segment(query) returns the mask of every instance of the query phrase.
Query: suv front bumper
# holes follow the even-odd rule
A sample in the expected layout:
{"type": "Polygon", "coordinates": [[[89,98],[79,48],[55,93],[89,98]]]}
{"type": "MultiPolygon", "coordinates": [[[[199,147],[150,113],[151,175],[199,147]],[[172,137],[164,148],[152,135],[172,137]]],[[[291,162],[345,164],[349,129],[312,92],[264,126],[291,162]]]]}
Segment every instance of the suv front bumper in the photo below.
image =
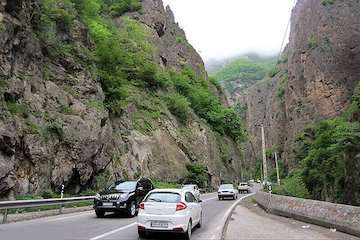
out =
{"type": "Polygon", "coordinates": [[[127,207],[127,203],[125,202],[106,202],[99,201],[95,202],[93,207],[95,210],[112,211],[125,210],[127,207]]]}

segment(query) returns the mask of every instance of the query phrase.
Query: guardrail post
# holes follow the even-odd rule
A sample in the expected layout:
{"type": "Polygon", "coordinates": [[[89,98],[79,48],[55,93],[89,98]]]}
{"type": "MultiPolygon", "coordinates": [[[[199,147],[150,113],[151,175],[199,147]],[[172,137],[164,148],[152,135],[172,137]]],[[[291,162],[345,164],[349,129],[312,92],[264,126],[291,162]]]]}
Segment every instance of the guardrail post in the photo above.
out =
{"type": "MultiPolygon", "coordinates": [[[[63,183],[61,186],[61,199],[63,199],[64,193],[64,187],[65,187],[63,183]]],[[[62,214],[64,209],[64,204],[61,204],[60,206],[59,213],[62,214]]]]}
{"type": "Polygon", "coordinates": [[[7,222],[8,209],[5,209],[4,213],[3,214],[3,221],[2,222],[3,224],[7,222]]]}

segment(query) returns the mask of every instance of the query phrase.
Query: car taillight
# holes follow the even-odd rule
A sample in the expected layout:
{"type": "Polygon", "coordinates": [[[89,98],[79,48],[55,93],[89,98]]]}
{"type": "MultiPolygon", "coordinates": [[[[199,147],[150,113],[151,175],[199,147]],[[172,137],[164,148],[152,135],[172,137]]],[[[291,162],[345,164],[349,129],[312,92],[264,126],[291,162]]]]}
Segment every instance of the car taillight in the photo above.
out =
{"type": "Polygon", "coordinates": [[[176,207],[176,211],[180,211],[183,210],[187,208],[187,205],[185,203],[181,202],[179,203],[177,203],[176,207]]]}
{"type": "Polygon", "coordinates": [[[141,209],[144,209],[144,202],[141,202],[139,205],[140,210],[141,209]]]}

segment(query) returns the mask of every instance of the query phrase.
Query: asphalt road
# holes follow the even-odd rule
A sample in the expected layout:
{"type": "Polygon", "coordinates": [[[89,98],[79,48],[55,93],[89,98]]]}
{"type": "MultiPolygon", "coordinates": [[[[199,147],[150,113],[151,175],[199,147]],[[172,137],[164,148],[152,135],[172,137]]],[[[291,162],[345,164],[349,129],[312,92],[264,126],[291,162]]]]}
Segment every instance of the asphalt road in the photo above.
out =
{"type": "MultiPolygon", "coordinates": [[[[128,218],[109,214],[104,219],[97,219],[93,211],[64,215],[8,224],[0,225],[0,239],[3,240],[90,240],[108,240],[112,239],[123,240],[137,240],[138,236],[137,231],[136,218],[128,218]]],[[[211,194],[202,195],[203,203],[203,227],[199,229],[195,229],[193,233],[193,239],[203,240],[220,239],[222,227],[225,220],[225,216],[231,207],[236,201],[230,200],[218,201],[216,193],[211,194]]],[[[176,239],[176,235],[155,235],[156,239],[176,239]]]]}

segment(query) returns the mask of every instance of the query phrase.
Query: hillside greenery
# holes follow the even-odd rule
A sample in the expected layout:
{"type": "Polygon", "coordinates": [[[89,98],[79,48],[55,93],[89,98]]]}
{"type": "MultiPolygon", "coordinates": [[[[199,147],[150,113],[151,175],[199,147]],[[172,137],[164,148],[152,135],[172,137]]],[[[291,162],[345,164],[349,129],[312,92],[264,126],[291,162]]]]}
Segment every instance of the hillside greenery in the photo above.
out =
{"type": "Polygon", "coordinates": [[[151,133],[156,127],[156,119],[160,118],[163,113],[169,111],[185,125],[192,111],[207,122],[213,130],[230,137],[235,140],[242,140],[245,136],[240,119],[233,108],[228,108],[223,105],[219,98],[215,96],[211,90],[214,84],[216,88],[221,89],[215,80],[208,81],[205,76],[201,76],[188,66],[184,66],[183,70],[163,69],[158,66],[153,59],[154,47],[151,40],[151,34],[144,24],[130,17],[121,15],[127,12],[141,10],[141,0],[42,0],[41,26],[39,30],[39,37],[49,44],[49,48],[54,52],[53,57],[72,55],[81,55],[80,61],[90,69],[94,76],[100,81],[106,97],[105,106],[114,117],[122,115],[129,104],[136,104],[139,112],[134,118],[134,126],[151,133]],[[60,25],[62,32],[69,33],[77,19],[87,26],[93,45],[92,49],[80,48],[60,38],[58,33],[60,25]],[[121,16],[121,21],[114,22],[112,18],[121,16]]]}
{"type": "Polygon", "coordinates": [[[345,192],[346,187],[345,184],[346,173],[345,158],[349,147],[360,143],[360,123],[357,121],[353,121],[352,116],[360,113],[360,83],[354,91],[351,105],[348,110],[342,116],[332,119],[323,121],[312,127],[307,128],[297,139],[297,145],[296,158],[300,160],[300,164],[295,174],[289,174],[285,180],[284,186],[275,189],[276,192],[288,195],[299,197],[307,196],[313,199],[322,200],[340,203],[351,203],[346,199],[345,192]],[[288,185],[298,185],[305,186],[307,191],[298,191],[300,192],[287,191],[286,188],[291,188],[296,187],[288,185]]]}
{"type": "Polygon", "coordinates": [[[211,76],[223,84],[228,92],[233,93],[236,89],[238,84],[234,83],[234,81],[240,81],[244,87],[248,87],[258,81],[263,79],[269,75],[274,71],[276,63],[276,58],[251,58],[240,58],[232,61],[219,70],[215,72],[211,73],[211,76]]]}

